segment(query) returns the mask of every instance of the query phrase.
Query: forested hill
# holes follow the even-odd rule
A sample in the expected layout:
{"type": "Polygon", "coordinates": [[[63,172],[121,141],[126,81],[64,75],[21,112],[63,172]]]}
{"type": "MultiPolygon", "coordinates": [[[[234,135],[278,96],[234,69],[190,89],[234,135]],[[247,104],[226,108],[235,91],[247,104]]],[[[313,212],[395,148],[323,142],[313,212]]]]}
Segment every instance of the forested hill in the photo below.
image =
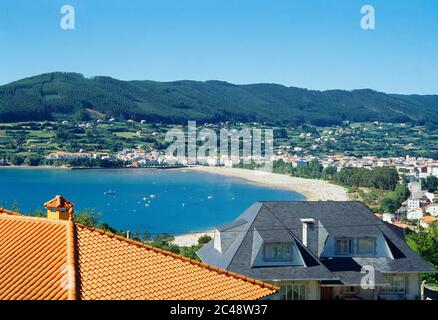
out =
{"type": "Polygon", "coordinates": [[[0,87],[0,122],[7,122],[37,120],[49,120],[55,117],[76,114],[83,115],[94,111],[118,118],[174,123],[181,123],[191,120],[206,122],[231,121],[262,121],[285,124],[297,124],[305,122],[321,125],[338,123],[343,120],[359,121],[408,122],[423,123],[427,121],[438,123],[438,95],[421,96],[387,94],[366,89],[350,91],[337,90],[317,91],[272,84],[237,85],[219,81],[182,81],[166,82],[144,81],[122,81],[107,77],[86,78],[77,73],[49,73],[17,81],[0,87]]]}

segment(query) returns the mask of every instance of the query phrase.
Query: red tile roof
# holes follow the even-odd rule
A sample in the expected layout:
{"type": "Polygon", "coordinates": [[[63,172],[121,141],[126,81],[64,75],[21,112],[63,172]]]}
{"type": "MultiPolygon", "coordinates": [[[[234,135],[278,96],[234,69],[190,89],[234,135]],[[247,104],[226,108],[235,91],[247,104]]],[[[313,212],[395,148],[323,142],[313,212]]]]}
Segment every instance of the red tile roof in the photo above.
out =
{"type": "Polygon", "coordinates": [[[64,208],[68,210],[74,207],[74,204],[71,202],[67,200],[60,195],[57,195],[54,199],[50,200],[44,204],[44,207],[48,209],[59,209],[64,208]]]}
{"type": "Polygon", "coordinates": [[[68,290],[61,285],[64,275],[63,271],[67,262],[66,255],[66,224],[58,221],[52,221],[1,213],[0,219],[0,300],[9,299],[16,300],[21,299],[57,299],[64,300],[68,298],[68,290]]]}
{"type": "Polygon", "coordinates": [[[229,272],[138,242],[98,229],[86,227],[71,221],[53,220],[23,216],[0,208],[0,299],[159,299],[259,299],[272,294],[279,290],[275,286],[229,272]]]}

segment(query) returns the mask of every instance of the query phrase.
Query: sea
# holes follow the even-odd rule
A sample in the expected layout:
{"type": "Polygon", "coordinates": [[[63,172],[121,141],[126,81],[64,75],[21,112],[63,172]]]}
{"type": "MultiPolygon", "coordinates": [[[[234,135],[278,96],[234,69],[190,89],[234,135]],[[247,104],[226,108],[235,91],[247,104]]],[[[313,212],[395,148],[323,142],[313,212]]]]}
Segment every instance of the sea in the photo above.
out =
{"type": "Polygon", "coordinates": [[[7,209],[18,208],[24,213],[42,209],[45,202],[60,194],[75,204],[74,210],[92,209],[98,213],[98,219],[114,228],[142,234],[146,231],[153,235],[163,233],[179,234],[204,231],[232,221],[256,201],[293,200],[304,200],[303,196],[295,192],[260,186],[240,179],[213,174],[181,169],[85,169],[78,170],[65,169],[37,169],[4,168],[0,170],[0,206],[7,209]]]}

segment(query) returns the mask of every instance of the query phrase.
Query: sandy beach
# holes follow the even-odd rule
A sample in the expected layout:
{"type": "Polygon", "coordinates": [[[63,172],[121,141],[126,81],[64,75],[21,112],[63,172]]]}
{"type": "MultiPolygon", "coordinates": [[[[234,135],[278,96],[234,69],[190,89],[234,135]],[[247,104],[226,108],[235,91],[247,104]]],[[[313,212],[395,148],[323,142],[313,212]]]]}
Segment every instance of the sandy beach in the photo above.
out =
{"type": "Polygon", "coordinates": [[[192,233],[180,235],[175,236],[174,244],[178,245],[179,246],[184,246],[189,247],[193,245],[197,245],[198,243],[198,239],[203,236],[206,235],[210,236],[212,239],[214,235],[214,230],[208,230],[208,231],[196,233],[192,233]]]}
{"type": "Polygon", "coordinates": [[[195,167],[186,168],[186,170],[194,170],[207,173],[215,174],[242,179],[250,182],[269,187],[294,191],[301,194],[309,201],[343,201],[348,200],[347,190],[340,186],[331,184],[325,181],[293,177],[286,175],[260,171],[235,168],[197,166],[195,167]]]}
{"type": "MultiPolygon", "coordinates": [[[[253,183],[269,187],[298,192],[304,196],[307,201],[343,201],[348,200],[347,190],[343,187],[331,184],[325,181],[292,177],[287,175],[244,169],[219,167],[195,166],[178,170],[191,170],[241,179],[253,183]]],[[[200,237],[206,234],[213,237],[213,230],[200,233],[194,233],[176,236],[174,243],[181,246],[188,246],[195,245],[200,237]]]]}

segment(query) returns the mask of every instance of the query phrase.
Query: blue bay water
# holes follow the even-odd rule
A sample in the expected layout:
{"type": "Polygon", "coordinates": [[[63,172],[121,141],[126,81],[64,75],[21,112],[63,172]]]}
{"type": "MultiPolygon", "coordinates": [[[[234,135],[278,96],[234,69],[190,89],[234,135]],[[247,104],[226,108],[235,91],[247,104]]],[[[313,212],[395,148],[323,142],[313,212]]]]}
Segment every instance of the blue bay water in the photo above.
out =
{"type": "Polygon", "coordinates": [[[302,195],[293,192],[263,187],[234,178],[211,174],[182,170],[133,169],[97,170],[44,170],[8,169],[0,169],[0,205],[10,209],[14,201],[24,213],[44,207],[43,203],[60,193],[75,204],[75,209],[93,208],[101,214],[100,219],[115,228],[140,232],[148,231],[154,234],[163,232],[176,233],[205,230],[215,226],[230,222],[254,202],[260,200],[303,200],[302,195]],[[116,191],[115,195],[103,195],[108,190],[116,191]]]}

